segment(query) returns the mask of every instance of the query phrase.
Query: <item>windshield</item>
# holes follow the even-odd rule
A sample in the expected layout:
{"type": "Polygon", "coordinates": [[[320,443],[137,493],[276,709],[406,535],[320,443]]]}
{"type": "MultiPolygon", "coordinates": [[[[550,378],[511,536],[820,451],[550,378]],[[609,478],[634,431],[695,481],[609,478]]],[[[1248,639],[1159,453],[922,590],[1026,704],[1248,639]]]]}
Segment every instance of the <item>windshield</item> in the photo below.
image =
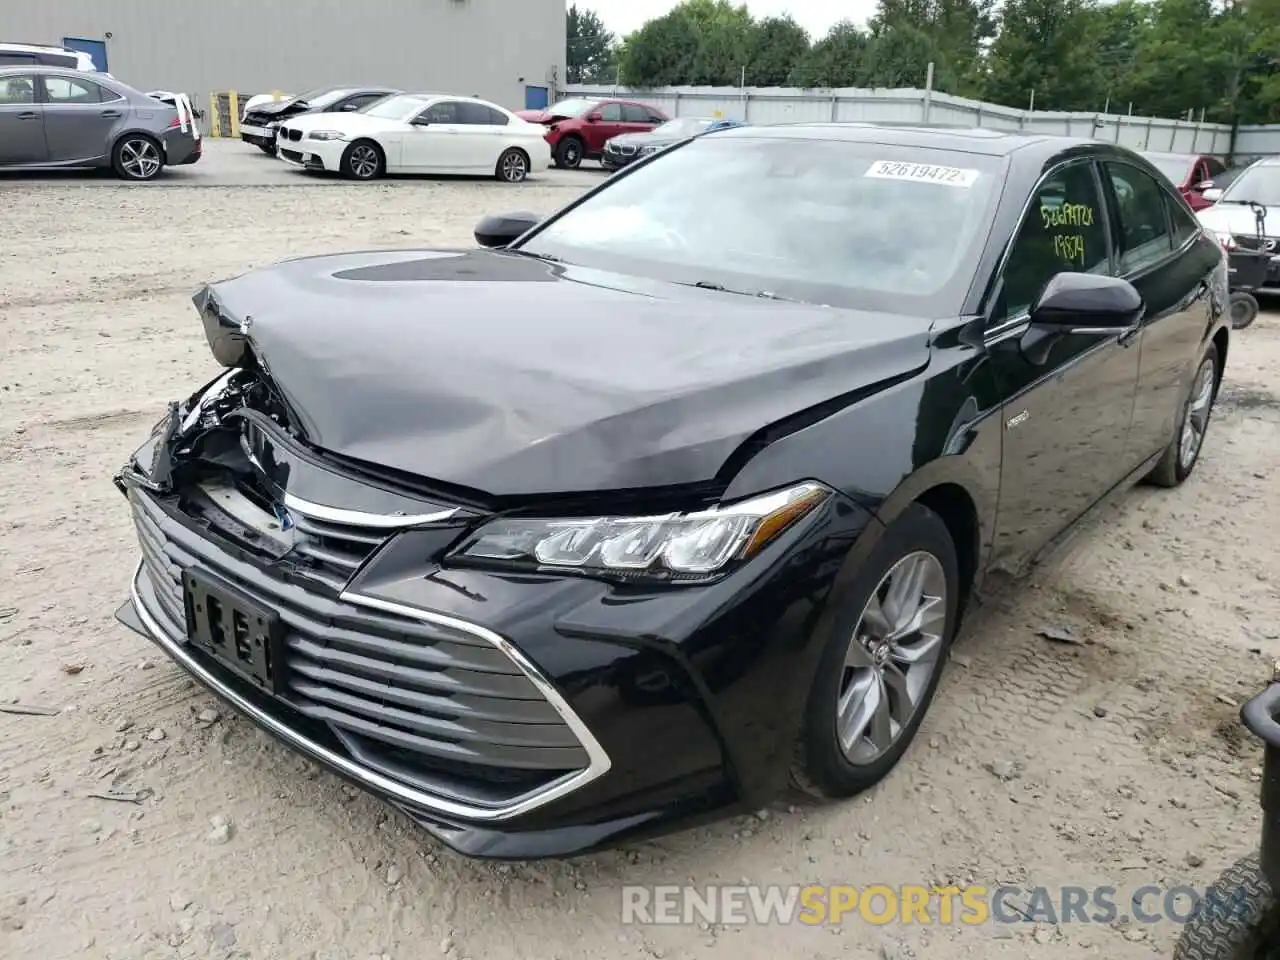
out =
{"type": "Polygon", "coordinates": [[[410,95],[391,95],[372,102],[357,112],[373,117],[384,119],[400,119],[411,113],[424,108],[427,102],[426,98],[410,95]]]}
{"type": "Polygon", "coordinates": [[[1240,174],[1225,190],[1219,202],[1247,203],[1252,201],[1267,206],[1280,206],[1280,165],[1255,165],[1240,174]]]}
{"type": "Polygon", "coordinates": [[[336,102],[353,91],[348,88],[338,88],[330,90],[324,92],[307,100],[307,105],[314,108],[325,108],[336,102]]]}
{"type": "Polygon", "coordinates": [[[596,101],[578,98],[561,100],[547,108],[546,112],[552,115],[568,117],[576,117],[596,106],[596,101]]]}
{"type": "Polygon", "coordinates": [[[1192,158],[1146,154],[1145,158],[1175,185],[1180,186],[1184,184],[1192,167],[1192,158]]]}
{"type": "Polygon", "coordinates": [[[711,120],[696,118],[678,118],[662,124],[654,128],[653,134],[665,137],[682,137],[695,135],[705,130],[712,122],[711,120]]]}
{"type": "Polygon", "coordinates": [[[997,157],[857,142],[734,137],[691,139],[619,178],[552,221],[520,246],[523,251],[585,266],[680,283],[722,286],[729,290],[832,305],[933,315],[958,312],[986,236],[1002,163],[997,157]]]}
{"type": "Polygon", "coordinates": [[[319,98],[331,92],[335,88],[329,87],[324,87],[311,90],[294,98],[296,101],[310,103],[319,98]]]}

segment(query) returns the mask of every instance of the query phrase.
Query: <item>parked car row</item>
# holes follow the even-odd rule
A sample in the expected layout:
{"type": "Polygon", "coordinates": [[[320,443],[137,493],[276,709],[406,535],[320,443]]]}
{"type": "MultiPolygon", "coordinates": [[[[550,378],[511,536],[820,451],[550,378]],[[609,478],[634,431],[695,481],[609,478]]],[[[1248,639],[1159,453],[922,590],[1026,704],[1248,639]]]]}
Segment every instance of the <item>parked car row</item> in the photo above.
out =
{"type": "Polygon", "coordinates": [[[306,172],[339,174],[350,179],[368,181],[399,174],[488,175],[515,184],[550,166],[551,152],[542,127],[527,122],[506,108],[478,98],[427,92],[406,92],[384,87],[339,86],[316,89],[303,95],[279,100],[255,98],[246,105],[240,127],[241,139],[306,172]]]}

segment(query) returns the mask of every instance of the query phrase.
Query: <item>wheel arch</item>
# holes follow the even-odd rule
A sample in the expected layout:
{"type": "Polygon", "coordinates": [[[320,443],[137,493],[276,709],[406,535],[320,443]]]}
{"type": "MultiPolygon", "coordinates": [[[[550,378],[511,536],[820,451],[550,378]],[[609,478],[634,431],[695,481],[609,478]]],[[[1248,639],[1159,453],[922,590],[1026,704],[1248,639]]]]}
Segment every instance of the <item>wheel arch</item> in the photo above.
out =
{"type": "Polygon", "coordinates": [[[1211,342],[1217,350],[1216,367],[1215,373],[1217,384],[1221,384],[1224,376],[1230,336],[1228,326],[1221,326],[1212,337],[1211,342]]]}

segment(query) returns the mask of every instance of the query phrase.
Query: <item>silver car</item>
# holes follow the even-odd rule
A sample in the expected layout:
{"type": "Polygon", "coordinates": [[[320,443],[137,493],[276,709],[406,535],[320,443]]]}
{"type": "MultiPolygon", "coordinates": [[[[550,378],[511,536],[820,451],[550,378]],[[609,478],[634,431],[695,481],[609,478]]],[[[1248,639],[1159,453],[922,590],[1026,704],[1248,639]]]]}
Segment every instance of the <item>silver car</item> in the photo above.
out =
{"type": "Polygon", "coordinates": [[[190,115],[102,74],[55,67],[24,67],[0,68],[0,167],[1,171],[109,167],[125,180],[151,180],[167,165],[193,164],[201,157],[202,141],[190,115]]]}

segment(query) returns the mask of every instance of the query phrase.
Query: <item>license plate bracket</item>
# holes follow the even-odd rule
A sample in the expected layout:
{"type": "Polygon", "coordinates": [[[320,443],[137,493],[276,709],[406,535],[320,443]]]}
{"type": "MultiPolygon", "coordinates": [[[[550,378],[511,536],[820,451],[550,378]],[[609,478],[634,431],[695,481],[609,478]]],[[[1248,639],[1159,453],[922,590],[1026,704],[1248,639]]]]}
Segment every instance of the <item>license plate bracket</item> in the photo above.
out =
{"type": "Polygon", "coordinates": [[[182,581],[188,640],[193,646],[265,693],[276,694],[284,689],[284,625],[278,614],[252,599],[236,587],[202,570],[183,571],[182,581]]]}

